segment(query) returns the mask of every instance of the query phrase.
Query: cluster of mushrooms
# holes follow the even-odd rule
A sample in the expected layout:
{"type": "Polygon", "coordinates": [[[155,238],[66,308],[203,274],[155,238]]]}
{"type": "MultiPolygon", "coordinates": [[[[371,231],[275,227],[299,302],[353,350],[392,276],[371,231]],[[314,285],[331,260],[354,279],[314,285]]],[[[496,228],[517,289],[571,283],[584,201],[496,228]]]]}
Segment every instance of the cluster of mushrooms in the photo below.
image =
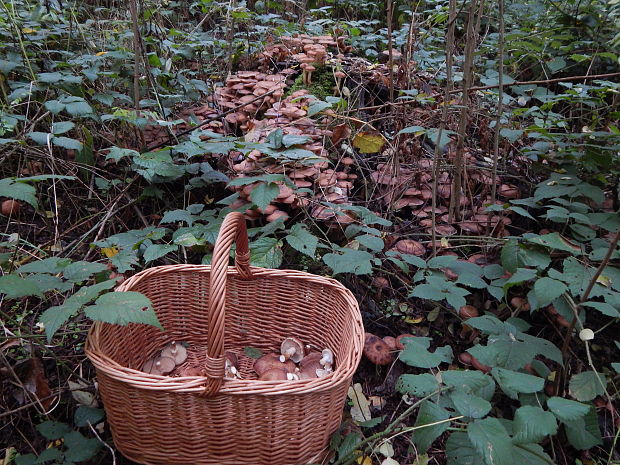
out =
{"type": "Polygon", "coordinates": [[[164,376],[172,373],[176,367],[184,363],[187,359],[187,350],[183,343],[180,342],[172,341],[163,348],[160,353],[146,360],[142,367],[142,371],[147,373],[164,376]]]}
{"type": "Polygon", "coordinates": [[[319,352],[306,352],[306,348],[310,348],[294,337],[288,337],[283,340],[280,350],[280,354],[274,353],[267,354],[257,359],[252,367],[261,381],[294,380],[301,380],[325,377],[334,371],[334,355],[332,351],[326,348],[319,352]]]}

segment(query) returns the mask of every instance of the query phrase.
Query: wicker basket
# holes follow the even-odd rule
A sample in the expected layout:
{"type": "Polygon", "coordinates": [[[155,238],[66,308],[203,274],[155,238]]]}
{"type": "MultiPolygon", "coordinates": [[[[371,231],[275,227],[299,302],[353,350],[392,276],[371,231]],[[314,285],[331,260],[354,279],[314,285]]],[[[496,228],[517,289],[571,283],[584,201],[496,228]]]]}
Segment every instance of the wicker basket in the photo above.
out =
{"type": "Polygon", "coordinates": [[[249,252],[245,221],[240,213],[231,213],[224,219],[215,248],[211,266],[179,265],[155,267],[137,274],[118,287],[118,291],[139,291],[150,297],[164,330],[141,324],[122,326],[98,322],[93,325],[87,338],[86,353],[96,367],[99,387],[116,447],[128,458],[144,464],[235,464],[270,465],[312,463],[326,451],[330,436],[339,426],[348,388],[361,356],[364,331],[357,302],[350,292],[335,280],[297,271],[267,269],[249,266],[249,252]],[[281,341],[287,336],[295,336],[306,343],[333,350],[336,369],[327,377],[308,380],[286,381],[258,381],[252,369],[252,359],[244,356],[244,347],[253,347],[268,352],[277,350],[281,341]],[[173,340],[189,342],[188,363],[203,367],[207,375],[178,377],[147,374],[139,370],[145,360],[173,340]],[[241,379],[224,378],[224,350],[236,352],[240,359],[241,379]],[[236,267],[228,267],[230,247],[236,241],[236,267]]]}

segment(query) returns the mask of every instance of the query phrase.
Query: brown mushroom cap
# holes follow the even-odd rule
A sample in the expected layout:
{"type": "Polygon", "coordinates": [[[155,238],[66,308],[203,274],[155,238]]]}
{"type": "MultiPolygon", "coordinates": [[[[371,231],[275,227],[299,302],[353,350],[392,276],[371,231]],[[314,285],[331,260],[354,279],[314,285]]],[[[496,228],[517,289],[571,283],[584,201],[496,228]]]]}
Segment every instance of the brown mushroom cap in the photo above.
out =
{"type": "Polygon", "coordinates": [[[279,355],[274,353],[270,353],[261,357],[254,362],[253,368],[256,373],[260,376],[265,372],[271,369],[276,368],[281,369],[287,372],[293,373],[295,370],[295,363],[290,360],[288,360],[284,363],[279,360],[279,355]]]}
{"type": "Polygon", "coordinates": [[[459,314],[463,319],[467,319],[480,316],[478,311],[477,308],[471,305],[464,305],[466,306],[462,306],[459,310],[459,314]]]}
{"type": "Polygon", "coordinates": [[[281,368],[272,368],[260,374],[259,380],[264,381],[287,380],[288,371],[281,368]]]}
{"type": "Polygon", "coordinates": [[[300,379],[308,379],[317,378],[318,376],[316,371],[323,368],[320,362],[323,354],[314,352],[308,355],[301,360],[298,374],[300,379]]]}
{"type": "Polygon", "coordinates": [[[176,365],[182,364],[187,358],[187,351],[183,344],[173,341],[166,346],[165,346],[161,353],[161,357],[168,357],[173,359],[176,365]]]}
{"type": "Polygon", "coordinates": [[[383,339],[383,340],[388,346],[391,351],[393,351],[397,349],[396,346],[396,338],[395,338],[391,336],[385,336],[383,339]]]}
{"type": "Polygon", "coordinates": [[[395,246],[396,250],[401,253],[405,254],[409,254],[419,256],[424,255],[426,248],[420,243],[414,240],[404,239],[397,242],[395,246]]]}
{"type": "Polygon", "coordinates": [[[403,339],[408,338],[413,338],[416,336],[408,333],[407,333],[399,335],[396,339],[396,348],[399,350],[404,350],[405,346],[403,342],[403,339]]]}
{"type": "Polygon", "coordinates": [[[290,359],[295,363],[299,362],[304,358],[305,352],[303,343],[299,339],[292,337],[288,337],[283,340],[281,347],[281,354],[280,361],[282,361],[282,356],[286,360],[290,359]]]}
{"type": "Polygon", "coordinates": [[[373,363],[377,365],[388,365],[394,361],[394,356],[390,351],[389,346],[379,337],[370,333],[366,333],[365,338],[365,342],[363,352],[366,357],[373,363]]]}
{"type": "Polygon", "coordinates": [[[176,365],[174,359],[167,357],[161,356],[155,359],[154,359],[150,373],[157,375],[167,375],[175,369],[176,365]]]}

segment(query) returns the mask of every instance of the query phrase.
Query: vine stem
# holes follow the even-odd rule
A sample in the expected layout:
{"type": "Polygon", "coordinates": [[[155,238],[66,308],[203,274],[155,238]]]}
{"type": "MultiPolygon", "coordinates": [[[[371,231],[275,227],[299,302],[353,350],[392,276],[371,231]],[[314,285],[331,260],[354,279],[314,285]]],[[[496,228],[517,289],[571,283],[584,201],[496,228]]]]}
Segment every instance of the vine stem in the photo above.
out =
{"type": "MultiPolygon", "coordinates": [[[[357,449],[370,443],[376,440],[384,437],[391,433],[403,419],[410,415],[413,411],[416,408],[425,401],[440,393],[450,389],[452,389],[448,387],[438,389],[427,396],[420,399],[409,407],[382,431],[375,434],[359,442],[355,447],[357,449]]],[[[337,460],[333,465],[343,465],[348,462],[350,458],[355,452],[355,449],[337,460]]]]}

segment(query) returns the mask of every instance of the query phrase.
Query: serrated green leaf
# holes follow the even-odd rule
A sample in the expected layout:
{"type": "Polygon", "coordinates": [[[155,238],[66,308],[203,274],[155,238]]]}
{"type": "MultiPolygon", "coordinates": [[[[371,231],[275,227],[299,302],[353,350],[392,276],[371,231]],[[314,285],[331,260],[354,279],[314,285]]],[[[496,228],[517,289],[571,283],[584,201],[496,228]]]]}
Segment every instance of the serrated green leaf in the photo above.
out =
{"type": "Polygon", "coordinates": [[[281,265],[283,257],[282,242],[273,237],[262,237],[250,243],[251,261],[251,265],[267,268],[277,268],[281,265]]]}
{"type": "Polygon", "coordinates": [[[273,183],[260,183],[252,189],[250,195],[250,199],[259,209],[263,210],[278,196],[279,192],[279,188],[277,184],[273,183]]]}
{"type": "Polygon", "coordinates": [[[76,293],[72,295],[65,301],[65,306],[66,304],[77,305],[83,305],[88,303],[95,299],[102,292],[108,290],[112,288],[116,285],[116,280],[111,279],[89,286],[84,286],[79,289],[76,293]]]}
{"type": "Polygon", "coordinates": [[[143,257],[146,263],[160,258],[166,255],[171,252],[178,250],[178,245],[174,244],[153,244],[148,247],[144,252],[143,257]]]}
{"type": "Polygon", "coordinates": [[[21,200],[26,202],[36,209],[38,206],[36,195],[36,189],[32,186],[23,182],[19,182],[19,179],[5,178],[0,180],[0,196],[18,200],[21,200]]]}
{"type": "Polygon", "coordinates": [[[323,256],[323,260],[333,271],[334,275],[342,273],[353,273],[358,275],[369,274],[372,272],[372,266],[371,261],[373,257],[371,254],[365,251],[354,250],[349,248],[342,248],[336,253],[328,253],[323,256]]]}
{"type": "Polygon", "coordinates": [[[404,374],[400,376],[396,384],[396,389],[403,394],[407,393],[419,397],[423,397],[429,395],[434,392],[439,388],[439,384],[437,380],[433,375],[426,373],[418,375],[404,374]]]}
{"type": "Polygon", "coordinates": [[[300,223],[296,223],[291,229],[290,233],[285,238],[289,245],[296,250],[309,256],[309,257],[314,258],[316,252],[316,248],[318,244],[318,238],[308,231],[304,225],[300,223]]]}
{"type": "Polygon", "coordinates": [[[7,274],[0,277],[0,294],[5,294],[7,299],[17,299],[23,297],[34,295],[38,296],[42,296],[42,293],[36,283],[29,279],[20,277],[12,274],[7,274]]]}
{"type": "Polygon", "coordinates": [[[78,151],[83,149],[83,143],[75,139],[61,136],[52,138],[52,143],[57,146],[78,151]]]}
{"type": "Polygon", "coordinates": [[[384,241],[379,237],[369,234],[361,235],[355,238],[360,244],[373,251],[379,251],[383,250],[384,246],[384,241]]]}
{"type": "Polygon", "coordinates": [[[540,445],[536,444],[515,444],[513,448],[514,460],[520,465],[554,465],[555,463],[544,451],[540,445]]]}
{"type": "Polygon", "coordinates": [[[69,425],[61,422],[49,421],[49,420],[43,422],[36,426],[36,428],[46,439],[53,440],[59,439],[63,437],[68,433],[72,431],[69,425]]]}
{"type": "Polygon", "coordinates": [[[525,239],[527,241],[531,243],[541,245],[553,249],[560,250],[579,255],[583,253],[581,246],[566,239],[556,232],[525,239]]]}
{"type": "Polygon", "coordinates": [[[450,393],[450,397],[457,411],[463,416],[471,418],[481,418],[487,415],[491,409],[491,403],[480,397],[461,391],[454,391],[450,393]]]}
{"type": "Polygon", "coordinates": [[[467,431],[468,437],[478,454],[484,457],[484,463],[487,465],[513,465],[513,448],[511,440],[506,430],[499,420],[495,418],[485,418],[487,419],[477,420],[470,424],[467,431]]]}
{"type": "Polygon", "coordinates": [[[95,425],[101,421],[104,417],[104,412],[102,409],[90,407],[84,405],[80,405],[76,410],[74,416],[74,422],[77,427],[81,427],[86,426],[90,423],[91,425],[95,425]]]}
{"type": "Polygon", "coordinates": [[[421,406],[416,419],[415,426],[419,428],[413,432],[412,439],[420,451],[426,451],[431,445],[442,433],[446,431],[449,426],[449,422],[445,422],[437,424],[431,425],[432,424],[450,417],[449,412],[435,403],[430,401],[424,401],[421,406]]]}
{"type": "Polygon", "coordinates": [[[513,440],[518,443],[535,443],[540,441],[547,436],[556,434],[558,427],[555,417],[552,413],[535,406],[521,406],[515,413],[513,424],[513,440]]]}
{"type": "Polygon", "coordinates": [[[65,452],[65,459],[72,462],[81,462],[93,458],[102,445],[97,438],[87,438],[77,431],[72,431],[64,436],[64,445],[68,448],[65,452]]]}
{"type": "Polygon", "coordinates": [[[574,448],[581,450],[587,450],[598,445],[602,444],[602,439],[597,416],[596,411],[593,406],[590,406],[590,410],[585,416],[575,419],[568,423],[564,423],[564,427],[567,439],[574,448]]]}
{"type": "Polygon", "coordinates": [[[451,363],[453,359],[452,347],[448,346],[439,347],[433,352],[429,352],[428,349],[430,346],[431,339],[426,337],[415,337],[407,340],[405,348],[399,355],[400,360],[409,365],[422,368],[431,368],[439,366],[442,363],[451,363]]]}
{"type": "Polygon", "coordinates": [[[55,332],[80,310],[81,306],[79,303],[73,302],[66,302],[63,305],[50,307],[41,314],[38,321],[44,325],[48,342],[51,342],[55,332]]]}
{"type": "Polygon", "coordinates": [[[105,294],[99,297],[94,304],[85,308],[85,313],[87,317],[93,320],[122,325],[126,325],[130,323],[141,323],[155,326],[161,329],[163,329],[152,306],[151,301],[144,295],[140,293],[132,291],[125,292],[113,292],[105,294]]]}
{"type": "Polygon", "coordinates": [[[494,367],[491,373],[503,391],[509,396],[515,400],[517,397],[516,393],[532,393],[541,391],[544,387],[544,379],[536,376],[509,370],[498,367],[494,367]]]}
{"type": "Polygon", "coordinates": [[[482,465],[484,460],[484,459],[475,449],[468,437],[467,433],[463,432],[453,432],[448,438],[446,445],[446,453],[449,465],[482,465]]]}
{"type": "Polygon", "coordinates": [[[102,263],[96,263],[84,261],[76,261],[65,267],[63,271],[63,276],[68,280],[74,282],[80,282],[89,279],[93,274],[101,272],[107,269],[106,265],[102,263]]]}
{"type": "MultiPolygon", "coordinates": [[[[586,371],[572,376],[569,383],[569,391],[570,395],[579,401],[589,401],[600,395],[604,395],[605,391],[598,379],[597,374],[592,371],[586,371]]],[[[601,374],[598,374],[601,378],[605,387],[607,383],[607,380],[605,376],[601,374]]]]}
{"type": "Polygon", "coordinates": [[[38,260],[22,265],[15,272],[22,273],[44,273],[55,274],[60,272],[71,263],[71,259],[56,257],[50,257],[42,260],[38,260]]]}
{"type": "Polygon", "coordinates": [[[567,286],[562,282],[548,277],[544,277],[537,280],[534,284],[534,290],[538,306],[541,307],[549,304],[559,297],[565,292],[567,291],[567,286]]]}
{"type": "Polygon", "coordinates": [[[502,249],[501,256],[502,266],[509,272],[514,273],[519,268],[523,268],[532,266],[540,269],[544,269],[550,264],[551,260],[548,254],[545,254],[533,249],[530,249],[521,244],[516,239],[509,239],[502,249]]]}
{"type": "Polygon", "coordinates": [[[590,409],[590,405],[585,404],[561,397],[552,397],[547,400],[547,406],[552,413],[561,421],[565,423],[568,423],[586,415],[590,409]]]}

